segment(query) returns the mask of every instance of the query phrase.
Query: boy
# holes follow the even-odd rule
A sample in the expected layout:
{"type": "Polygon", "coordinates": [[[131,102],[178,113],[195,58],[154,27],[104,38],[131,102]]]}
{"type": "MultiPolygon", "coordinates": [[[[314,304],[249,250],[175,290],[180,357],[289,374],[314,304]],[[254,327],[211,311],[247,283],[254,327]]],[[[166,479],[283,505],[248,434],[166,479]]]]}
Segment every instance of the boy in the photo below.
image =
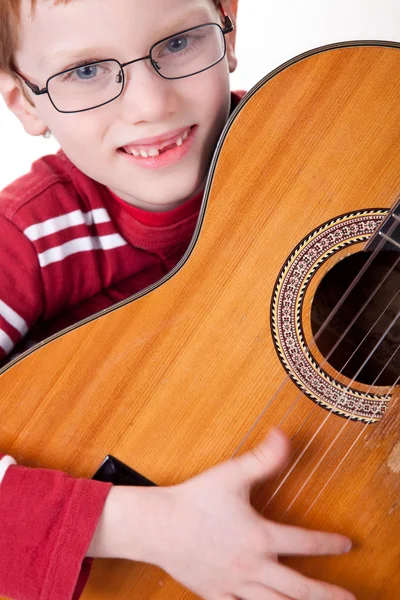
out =
{"type": "MultiPolygon", "coordinates": [[[[5,189],[0,196],[0,349],[5,357],[27,332],[39,325],[47,334],[146,287],[170,270],[183,255],[195,227],[207,170],[220,133],[239,96],[230,94],[229,75],[236,67],[233,26],[224,9],[235,19],[233,5],[206,0],[38,0],[32,13],[31,0],[1,0],[0,7],[1,40],[0,63],[2,96],[30,135],[43,135],[49,129],[61,144],[62,152],[35,162],[31,173],[5,189]]],[[[15,598],[66,599],[80,596],[88,571],[84,556],[121,558],[157,564],[204,599],[313,599],[350,600],[354,596],[334,586],[310,580],[278,563],[279,554],[340,554],[350,549],[350,540],[340,535],[307,531],[266,521],[248,505],[250,485],[280,469],[288,453],[287,439],[276,431],[259,448],[176,487],[155,489],[117,488],[103,483],[70,478],[61,473],[17,466],[9,456],[0,460],[0,507],[2,522],[0,541],[0,594],[15,598]]]]}

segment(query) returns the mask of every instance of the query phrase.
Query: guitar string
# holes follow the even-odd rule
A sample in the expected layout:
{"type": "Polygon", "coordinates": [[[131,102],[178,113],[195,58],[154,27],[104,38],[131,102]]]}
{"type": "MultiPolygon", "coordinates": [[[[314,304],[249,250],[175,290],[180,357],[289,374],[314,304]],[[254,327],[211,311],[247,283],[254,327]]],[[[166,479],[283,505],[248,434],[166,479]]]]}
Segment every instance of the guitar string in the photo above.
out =
{"type": "MultiPolygon", "coordinates": [[[[311,510],[328,485],[339,469],[343,464],[350,454],[358,442],[364,434],[367,428],[370,424],[372,420],[373,416],[370,421],[366,423],[362,430],[356,438],[351,446],[339,463],[338,463],[333,472],[329,477],[320,491],[315,498],[312,503],[303,516],[304,520],[308,514],[311,510]]],[[[398,383],[400,379],[400,374],[393,385],[390,389],[386,397],[386,401],[388,399],[394,388],[398,383]]],[[[382,405],[384,405],[384,402],[382,400],[382,405]]],[[[397,352],[398,348],[394,351],[397,352]]]]}
{"type": "MultiPolygon", "coordinates": [[[[398,258],[380,282],[371,293],[359,311],[354,317],[324,358],[320,366],[321,368],[326,364],[333,353],[338,347],[346,335],[370,302],[383,285],[386,280],[400,261],[400,256],[398,258]]],[[[368,336],[379,320],[383,317],[391,303],[393,302],[400,291],[399,289],[389,303],[383,310],[367,333],[355,349],[347,361],[342,367],[338,374],[342,374],[348,363],[359,349],[364,341],[368,336]]],[[[292,437],[292,439],[295,439],[315,411],[321,405],[318,401],[309,414],[299,427],[292,437]]],[[[285,416],[284,414],[277,426],[280,427],[285,421],[285,416]]],[[[302,396],[301,392],[295,399],[296,405],[302,396]]],[[[321,330],[319,329],[313,341],[317,340],[321,330]]],[[[313,349],[315,346],[315,342],[312,347],[313,349]]]]}
{"type": "MultiPolygon", "coordinates": [[[[322,332],[321,330],[327,326],[339,309],[341,305],[351,292],[366,270],[367,265],[369,266],[379,250],[385,242],[381,242],[374,253],[373,259],[372,256],[349,287],[346,294],[328,316],[321,326],[316,335],[311,341],[312,345],[310,349],[314,348],[316,341],[322,332]]],[[[375,412],[364,426],[362,430],[350,448],[335,469],[320,491],[303,517],[304,520],[333,477],[349,455],[373,419],[379,412],[384,405],[386,400],[382,399],[375,412]]],[[[343,334],[340,337],[324,361],[321,366],[325,364],[332,353],[336,348],[372,298],[382,285],[399,261],[400,257],[364,304],[343,334]]],[[[284,516],[298,497],[314,473],[327,455],[334,444],[342,434],[349,421],[347,420],[315,467],[290,504],[282,515],[284,516]]],[[[369,360],[386,335],[397,320],[400,314],[400,310],[395,318],[378,341],[354,377],[342,394],[342,397],[369,360]]],[[[342,368],[343,370],[380,319],[399,293],[399,289],[370,329],[342,368]]],[[[384,372],[399,348],[398,346],[372,383],[366,393],[369,393],[383,372],[384,372]]],[[[261,419],[261,414],[253,426],[245,437],[234,455],[234,457],[246,440],[255,426],[261,419]]],[[[302,395],[300,393],[286,412],[290,414],[302,395]]],[[[400,375],[394,383],[384,398],[388,398],[400,379],[400,375]]],[[[282,386],[288,382],[289,376],[287,375],[282,383],[279,387],[279,391],[284,387],[282,386]]],[[[267,406],[271,404],[272,399],[276,399],[277,393],[276,391],[267,406]]],[[[358,410],[358,407],[363,400],[362,398],[354,410],[358,410]]],[[[260,512],[262,515],[269,501],[260,512]]],[[[327,419],[331,416],[333,410],[331,409],[327,419]]],[[[311,413],[317,408],[316,404],[311,413]]],[[[390,232],[395,228],[392,225],[390,232]]],[[[314,439],[318,432],[314,435],[314,439]]],[[[265,409],[262,414],[265,414],[265,409]]]]}
{"type": "MultiPolygon", "coordinates": [[[[382,313],[378,317],[363,338],[339,372],[341,374],[348,363],[358,350],[382,317],[399,294],[400,292],[400,288],[386,306],[382,313]]],[[[291,438],[293,442],[320,405],[319,403],[314,405],[312,409],[291,438]]],[[[302,396],[299,392],[295,400],[285,413],[276,427],[281,427],[285,422],[302,396]]],[[[285,470],[286,466],[274,477],[273,482],[276,482],[285,470]]],[[[378,380],[381,373],[386,369],[387,365],[385,365],[376,379],[375,377],[374,384],[369,389],[367,393],[371,390],[373,386],[378,380]]],[[[330,355],[329,352],[325,360],[321,366],[325,364],[330,355]]],[[[263,484],[259,484],[255,491],[257,492],[262,485],[263,484]]],[[[263,506],[265,510],[267,505],[263,506]]],[[[388,361],[392,360],[393,356],[388,361]]]]}
{"type": "MultiPolygon", "coordinates": [[[[277,488],[262,509],[263,512],[276,496],[282,487],[287,481],[306,452],[330,418],[334,414],[331,409],[324,419],[293,464],[277,488]]],[[[400,316],[400,310],[394,318],[383,334],[381,336],[348,385],[342,392],[341,398],[343,398],[355,379],[366,365],[388,333],[400,316]]],[[[307,483],[314,472],[313,470],[305,481],[296,495],[295,498],[296,499],[307,483]]],[[[346,422],[338,432],[338,438],[341,434],[348,425],[349,420],[346,420],[346,422]]],[[[364,398],[361,398],[354,408],[355,413],[361,406],[364,398]]],[[[374,386],[377,379],[376,377],[366,393],[369,393],[374,386]]],[[[382,404],[382,401],[373,415],[372,418],[376,415],[382,404]]],[[[393,354],[384,367],[385,370],[393,357],[393,354]]],[[[324,455],[325,458],[331,446],[329,446],[327,451],[324,455]]],[[[289,507],[293,504],[294,500],[293,500],[289,507]]]]}
{"type": "MultiPolygon", "coordinates": [[[[396,293],[388,303],[382,313],[378,317],[359,343],[350,356],[344,364],[338,373],[338,374],[342,374],[345,368],[356,353],[373,330],[379,321],[386,313],[386,312],[399,294],[400,292],[400,287],[396,293]]],[[[294,402],[288,409],[284,414],[281,419],[277,425],[277,427],[281,427],[286,421],[293,409],[295,405],[302,396],[302,394],[299,394],[294,402]]],[[[297,436],[303,427],[315,411],[320,405],[314,404],[313,408],[309,414],[305,419],[299,428],[292,437],[293,441],[297,436]]],[[[324,361],[320,365],[324,366],[330,357],[332,353],[332,348],[325,357],[324,361]]]]}
{"type": "MultiPolygon", "coordinates": [[[[328,359],[337,348],[343,340],[346,335],[365,309],[376,294],[381,288],[389,276],[398,264],[400,260],[400,255],[390,269],[379,283],[375,288],[354,317],[345,330],[343,331],[341,336],[330,350],[328,355],[324,358],[328,359]]],[[[381,318],[385,311],[386,307],[381,314],[379,318],[381,318]]],[[[400,289],[398,289],[397,294],[399,293],[400,289]]],[[[320,330],[318,330],[317,335],[319,334],[320,330]]],[[[345,368],[346,364],[342,367],[345,368]]]]}
{"type": "MultiPolygon", "coordinates": [[[[352,290],[370,265],[385,242],[381,240],[376,249],[372,254],[367,262],[361,270],[358,275],[349,287],[347,291],[335,308],[330,314],[321,327],[312,341],[314,347],[317,337],[321,334],[321,330],[328,324],[343,302],[346,297],[348,297],[352,290]]],[[[400,259],[400,256],[377,286],[375,288],[356,315],[325,358],[323,364],[325,364],[328,360],[333,351],[337,348],[339,344],[374,296],[384,283],[396,266],[400,259]]],[[[267,507],[269,503],[285,482],[293,471],[294,468],[298,463],[329,418],[333,411],[331,408],[330,412],[309,443],[303,451],[292,468],[281,483],[271,499],[264,507],[263,510],[267,507]]],[[[253,427],[264,417],[273,400],[274,400],[287,382],[289,378],[287,376],[257,420],[253,427]]],[[[358,346],[355,351],[360,347],[363,342],[375,325],[383,315],[398,293],[398,291],[387,306],[358,346]]],[[[297,435],[317,407],[316,405],[297,431],[295,435],[297,435]]],[[[292,412],[302,394],[300,393],[292,405],[288,410],[286,414],[292,412]]],[[[398,223],[393,223],[390,229],[390,233],[392,233],[398,223]]],[[[367,360],[371,357],[380,342],[378,342],[367,360]]],[[[342,368],[343,370],[355,353],[354,351],[352,355],[342,368]]],[[[363,367],[362,367],[355,376],[356,377],[363,367]]],[[[275,478],[275,481],[282,472],[275,478]]],[[[350,388],[351,382],[347,388],[350,388]]],[[[319,401],[317,405],[321,405],[319,401]]]]}
{"type": "MultiPolygon", "coordinates": [[[[346,422],[337,433],[313,469],[309,474],[292,500],[280,517],[280,521],[284,517],[294,504],[315,473],[322,464],[335,444],[339,439],[350,422],[348,419],[346,422]]],[[[379,411],[384,404],[383,399],[380,405],[373,414],[369,422],[365,424],[361,431],[353,442],[351,448],[352,449],[354,448],[358,440],[363,434],[365,432],[365,428],[371,423],[373,418],[379,413],[379,411]]],[[[341,460],[339,464],[342,465],[344,461],[349,455],[351,451],[348,451],[341,460]]],[[[322,493],[320,492],[312,503],[313,507],[318,496],[322,493]]],[[[326,487],[327,483],[326,481],[323,489],[326,487]]],[[[332,475],[328,480],[329,481],[332,479],[332,475]]],[[[388,367],[386,364],[384,368],[388,367]]],[[[306,514],[308,514],[307,510],[306,514]]]]}
{"type": "MultiPolygon", "coordinates": [[[[338,311],[355,287],[375,259],[377,255],[385,244],[389,241],[396,245],[396,242],[390,237],[391,235],[399,225],[399,221],[395,219],[388,231],[386,238],[382,238],[382,237],[375,250],[372,252],[370,257],[350,285],[340,300],[331,311],[319,329],[316,335],[312,338],[312,342],[316,342],[316,341],[338,311]]],[[[390,273],[400,260],[400,255],[390,270],[388,274],[390,273]]],[[[386,279],[386,275],[378,286],[380,287],[386,279]]]]}
{"type": "MultiPolygon", "coordinates": [[[[314,438],[309,443],[297,459],[286,476],[262,509],[263,512],[279,491],[284,483],[288,480],[289,475],[293,473],[294,469],[306,452],[314,439],[326,423],[332,413],[332,409],[324,421],[320,426],[315,434],[314,438]]],[[[377,319],[353,353],[351,356],[342,368],[342,371],[348,362],[355,353],[383,315],[394,300],[398,294],[398,291],[385,308],[381,315],[377,319]]],[[[318,405],[314,405],[314,407],[295,434],[292,439],[294,439],[299,433],[316,409],[318,405]]],[[[288,412],[290,413],[302,395],[300,393],[297,398],[285,414],[278,425],[281,426],[288,412]]],[[[286,469],[282,469],[272,481],[277,481],[284,471],[286,469]]],[[[255,490],[255,494],[262,485],[263,484],[259,484],[255,490]]],[[[367,361],[368,361],[371,356],[374,352],[377,346],[376,345],[367,361]]],[[[357,319],[361,311],[360,311],[353,321],[357,319]]],[[[375,290],[375,292],[379,289],[379,285],[375,290]]],[[[386,280],[387,276],[382,280],[386,280]]],[[[374,294],[369,297],[371,299],[374,294]]],[[[347,389],[349,388],[352,382],[351,382],[347,389]]],[[[328,359],[329,355],[325,358],[328,359]]],[[[378,380],[376,379],[374,383],[378,380]]],[[[362,367],[359,372],[362,370],[362,367]]]]}
{"type": "Polygon", "coordinates": [[[340,373],[341,375],[343,371],[349,363],[364,342],[378,323],[380,319],[384,316],[386,312],[397,297],[400,292],[400,287],[395,294],[386,306],[381,314],[375,321],[358,345],[354,350],[345,363],[341,369],[340,373]]]}
{"type": "MultiPolygon", "coordinates": [[[[349,449],[324,485],[324,486],[313,501],[311,507],[309,507],[303,518],[306,516],[321,494],[323,490],[342,464],[349,455],[351,451],[355,446],[357,442],[365,432],[366,428],[368,427],[384,405],[384,400],[383,398],[380,404],[372,415],[370,419],[364,426],[359,433],[349,449]]],[[[344,430],[349,424],[349,419],[339,431],[315,466],[313,470],[309,475],[294,498],[281,516],[281,518],[288,512],[303,490],[324,460],[331,449],[342,434],[344,430]]],[[[369,392],[379,377],[387,367],[399,349],[399,345],[392,354],[387,362],[383,367],[368,390],[369,392]]],[[[399,375],[395,382],[389,390],[386,396],[386,400],[389,397],[400,377],[399,375]]]]}
{"type": "MultiPolygon", "coordinates": [[[[329,314],[318,330],[315,336],[310,340],[309,348],[310,352],[316,345],[316,341],[325,329],[333,317],[353,290],[363,275],[376,257],[383,246],[387,243],[387,239],[381,239],[369,258],[338,303],[329,314]]],[[[279,386],[253,423],[238,445],[230,458],[234,458],[240,451],[256,427],[265,416],[268,410],[284,388],[291,379],[288,373],[284,378],[279,386]]],[[[387,234],[391,235],[399,224],[395,219],[387,234]]],[[[297,403],[298,399],[302,397],[301,391],[293,403],[297,403]]],[[[341,335],[338,341],[343,341],[343,335],[341,335]]],[[[321,366],[326,364],[327,360],[325,358],[321,366]]],[[[321,406],[319,401],[316,406],[321,406]]]]}

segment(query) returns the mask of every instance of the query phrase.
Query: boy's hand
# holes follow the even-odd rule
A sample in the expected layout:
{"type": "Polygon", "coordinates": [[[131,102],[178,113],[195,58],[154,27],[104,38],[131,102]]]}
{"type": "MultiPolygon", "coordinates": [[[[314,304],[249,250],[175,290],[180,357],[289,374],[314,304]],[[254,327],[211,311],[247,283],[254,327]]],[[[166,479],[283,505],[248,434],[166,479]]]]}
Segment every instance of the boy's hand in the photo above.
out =
{"type": "Polygon", "coordinates": [[[159,565],[177,580],[205,600],[278,600],[282,599],[313,600],[354,600],[354,596],[341,588],[319,581],[312,580],[279,563],[278,555],[315,555],[342,554],[350,549],[351,543],[349,539],[340,535],[307,530],[271,522],[262,517],[249,503],[250,488],[257,482],[270,477],[282,467],[288,457],[289,445],[287,438],[280,431],[275,431],[254,450],[220,465],[182,484],[167,488],[158,488],[164,497],[164,507],[161,511],[162,519],[156,518],[158,531],[154,538],[151,561],[159,565]]]}

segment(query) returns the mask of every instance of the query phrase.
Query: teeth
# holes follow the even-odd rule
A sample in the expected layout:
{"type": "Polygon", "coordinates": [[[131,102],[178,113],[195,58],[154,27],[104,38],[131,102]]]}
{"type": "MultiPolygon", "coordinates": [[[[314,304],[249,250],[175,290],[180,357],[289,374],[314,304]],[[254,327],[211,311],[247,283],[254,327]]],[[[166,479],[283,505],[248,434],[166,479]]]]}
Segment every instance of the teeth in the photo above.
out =
{"type": "MultiPolygon", "coordinates": [[[[172,143],[167,141],[160,145],[160,149],[156,148],[150,148],[148,151],[142,150],[131,149],[126,151],[136,157],[140,157],[146,158],[151,157],[155,157],[159,156],[161,150],[172,143]]],[[[190,132],[189,128],[182,136],[177,139],[176,144],[178,146],[182,146],[184,141],[188,138],[190,132]]]]}

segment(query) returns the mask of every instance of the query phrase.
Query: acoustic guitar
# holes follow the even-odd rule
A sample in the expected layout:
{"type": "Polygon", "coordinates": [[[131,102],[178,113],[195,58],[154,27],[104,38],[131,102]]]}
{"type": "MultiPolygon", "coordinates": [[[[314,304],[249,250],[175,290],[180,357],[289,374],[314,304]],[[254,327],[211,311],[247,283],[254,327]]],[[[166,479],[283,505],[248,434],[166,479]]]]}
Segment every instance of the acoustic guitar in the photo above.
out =
{"type": "MultiPolygon", "coordinates": [[[[398,600],[400,592],[400,417],[398,384],[400,373],[399,331],[400,189],[400,44],[385,42],[351,42],[324,47],[293,59],[263,79],[244,99],[227,123],[212,161],[198,225],[185,257],[166,278],[129,300],[58,335],[3,368],[1,376],[1,407],[0,448],[27,465],[63,470],[75,476],[91,478],[107,455],[112,455],[158,485],[174,485],[254,445],[276,424],[292,438],[293,452],[289,466],[273,481],[254,490],[253,505],[274,520],[350,535],[356,546],[344,557],[292,558],[284,561],[306,574],[350,589],[359,600],[398,600]]],[[[161,571],[148,565],[97,560],[83,598],[182,600],[194,596],[161,571]]]]}

